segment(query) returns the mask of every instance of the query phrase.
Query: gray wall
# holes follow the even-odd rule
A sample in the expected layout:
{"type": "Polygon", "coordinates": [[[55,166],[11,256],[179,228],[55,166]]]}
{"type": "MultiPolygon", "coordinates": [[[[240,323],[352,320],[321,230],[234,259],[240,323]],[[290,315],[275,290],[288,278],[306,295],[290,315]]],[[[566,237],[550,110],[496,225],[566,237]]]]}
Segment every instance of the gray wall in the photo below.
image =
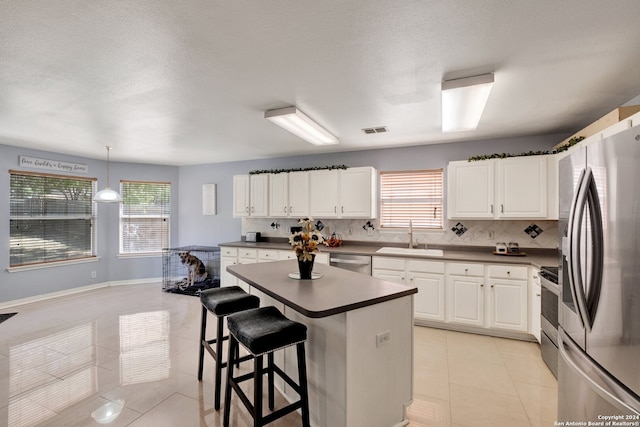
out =
{"type": "MultiPolygon", "coordinates": [[[[0,248],[0,302],[16,300],[111,281],[131,280],[162,276],[161,256],[150,257],[118,258],[118,250],[119,206],[109,204],[98,204],[97,217],[97,241],[98,261],[92,262],[57,266],[9,273],[6,269],[9,264],[9,202],[2,206],[2,215],[4,226],[0,227],[0,241],[5,242],[0,248]],[[96,271],[96,279],[91,278],[91,271],[96,271]]],[[[88,165],[88,173],[79,175],[85,177],[97,177],[99,190],[106,186],[106,162],[102,161],[10,146],[0,145],[0,168],[8,173],[0,175],[0,200],[9,200],[9,169],[39,172],[50,172],[45,170],[20,167],[18,163],[19,155],[84,164],[88,165]]],[[[172,182],[172,212],[178,212],[179,200],[178,183],[179,171],[177,167],[111,162],[110,179],[112,188],[118,189],[120,179],[172,182]]],[[[177,242],[179,233],[179,215],[174,215],[171,221],[171,243],[177,242]]]]}
{"type": "MultiPolygon", "coordinates": [[[[425,168],[444,168],[450,160],[463,160],[470,156],[500,152],[516,153],[549,149],[568,135],[554,135],[420,146],[403,148],[359,151],[352,152],[178,167],[111,162],[111,186],[117,189],[120,179],[172,182],[171,246],[203,245],[214,246],[220,243],[240,240],[242,221],[232,217],[232,176],[258,169],[294,168],[344,164],[348,166],[372,166],[380,170],[405,170],[425,168]],[[202,216],[202,184],[217,183],[217,216],[202,216]]],[[[118,205],[102,204],[98,205],[98,260],[94,262],[44,268],[10,273],[6,270],[9,260],[9,232],[8,228],[9,206],[7,202],[2,209],[5,226],[0,228],[0,240],[6,243],[0,246],[0,303],[63,291],[98,283],[162,277],[162,257],[118,257],[118,205]],[[91,271],[96,271],[96,279],[91,278],[91,271]]],[[[19,155],[87,164],[90,171],[82,176],[97,177],[99,190],[105,186],[107,162],[0,144],[0,167],[6,171],[10,169],[29,170],[18,166],[19,155]]],[[[9,173],[0,176],[0,199],[9,200],[9,173]]]]}
{"type": "Polygon", "coordinates": [[[240,240],[242,220],[232,217],[232,176],[236,174],[245,174],[252,170],[260,170],[310,167],[343,164],[351,167],[364,166],[372,166],[381,171],[441,168],[445,168],[449,161],[467,159],[471,156],[506,152],[515,154],[531,151],[548,150],[566,137],[564,134],[466,142],[428,145],[391,149],[382,149],[307,156],[279,158],[251,161],[236,162],[180,167],[180,245],[211,245],[240,240]],[[217,216],[202,216],[201,197],[202,185],[208,183],[217,183],[217,216]]]}

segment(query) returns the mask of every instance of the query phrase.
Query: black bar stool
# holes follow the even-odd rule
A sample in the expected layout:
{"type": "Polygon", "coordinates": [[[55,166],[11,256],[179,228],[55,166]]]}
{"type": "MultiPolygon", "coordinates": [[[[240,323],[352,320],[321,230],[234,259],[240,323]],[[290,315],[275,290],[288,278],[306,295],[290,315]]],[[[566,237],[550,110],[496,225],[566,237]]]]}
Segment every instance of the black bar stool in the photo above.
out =
{"type": "MultiPolygon", "coordinates": [[[[220,410],[222,370],[229,363],[222,361],[222,355],[223,341],[230,337],[223,335],[224,318],[230,314],[258,307],[260,303],[259,297],[246,293],[243,289],[238,286],[230,286],[203,290],[200,296],[202,307],[199,357],[198,380],[202,382],[202,376],[204,360],[204,349],[208,351],[216,362],[215,377],[215,389],[214,406],[216,410],[220,410]],[[206,340],[207,310],[217,317],[217,330],[216,339],[206,340]],[[215,350],[211,345],[215,343],[215,350]]],[[[236,357],[235,363],[251,359],[251,355],[242,358],[236,357]]]]}
{"type": "Polygon", "coordinates": [[[254,419],[254,427],[261,427],[300,408],[302,413],[302,422],[304,427],[310,427],[309,404],[304,343],[307,337],[307,329],[305,325],[289,320],[275,307],[269,306],[236,313],[227,317],[229,336],[228,363],[223,426],[229,427],[231,392],[232,388],[254,419]],[[269,409],[274,410],[274,373],[279,375],[300,396],[299,400],[266,415],[262,416],[262,400],[263,376],[266,372],[268,376],[268,401],[269,409]],[[297,350],[298,384],[274,363],[274,352],[296,344],[297,350]],[[235,377],[233,365],[237,357],[239,342],[254,356],[254,368],[253,372],[235,377]],[[254,382],[253,405],[238,384],[252,378],[254,382]],[[263,357],[267,354],[267,368],[263,368],[263,357]]]}

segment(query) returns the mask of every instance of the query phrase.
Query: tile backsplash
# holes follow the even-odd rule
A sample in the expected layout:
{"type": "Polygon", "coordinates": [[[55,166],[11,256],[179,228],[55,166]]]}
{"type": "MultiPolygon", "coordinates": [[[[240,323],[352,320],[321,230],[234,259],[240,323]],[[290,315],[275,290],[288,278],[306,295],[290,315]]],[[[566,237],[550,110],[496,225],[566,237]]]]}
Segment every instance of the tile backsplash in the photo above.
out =
{"type": "MultiPolygon", "coordinates": [[[[445,220],[444,231],[422,231],[414,228],[414,240],[419,244],[485,246],[493,246],[498,242],[517,242],[523,248],[537,248],[554,249],[558,247],[558,234],[557,221],[547,220],[527,220],[523,221],[507,220],[492,221],[478,220],[445,220]]],[[[320,221],[324,227],[322,231],[326,237],[335,231],[345,242],[350,240],[377,243],[385,242],[398,243],[409,243],[408,231],[381,230],[377,220],[324,219],[320,221]]],[[[242,232],[243,236],[247,231],[259,231],[264,237],[288,237],[290,227],[298,225],[296,219],[252,218],[242,218],[242,232]],[[277,223],[278,229],[273,227],[277,223]]],[[[315,218],[314,224],[318,222],[315,218]]]]}

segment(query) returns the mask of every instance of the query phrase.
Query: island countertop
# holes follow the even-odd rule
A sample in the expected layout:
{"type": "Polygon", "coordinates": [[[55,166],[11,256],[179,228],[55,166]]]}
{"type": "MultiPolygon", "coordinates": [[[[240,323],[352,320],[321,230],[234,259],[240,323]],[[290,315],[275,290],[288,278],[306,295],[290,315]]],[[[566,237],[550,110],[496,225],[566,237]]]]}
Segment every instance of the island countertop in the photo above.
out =
{"type": "Polygon", "coordinates": [[[255,264],[239,264],[226,267],[228,272],[298,312],[310,318],[321,318],[345,312],[414,294],[418,292],[417,288],[382,280],[369,276],[330,266],[320,263],[315,263],[313,272],[322,274],[322,278],[311,280],[301,280],[289,278],[288,273],[298,273],[297,259],[255,264]]]}

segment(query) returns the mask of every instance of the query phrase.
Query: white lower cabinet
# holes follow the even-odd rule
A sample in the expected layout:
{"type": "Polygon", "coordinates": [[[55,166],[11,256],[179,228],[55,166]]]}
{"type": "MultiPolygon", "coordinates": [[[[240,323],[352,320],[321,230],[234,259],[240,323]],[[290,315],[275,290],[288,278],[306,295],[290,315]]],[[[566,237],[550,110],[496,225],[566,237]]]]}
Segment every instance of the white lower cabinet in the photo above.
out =
{"type": "Polygon", "coordinates": [[[220,286],[224,287],[229,286],[236,286],[238,282],[236,277],[227,272],[227,268],[228,266],[237,264],[238,252],[237,248],[226,247],[222,247],[220,253],[221,251],[220,268],[221,266],[220,279],[220,286]]]}
{"type": "Polygon", "coordinates": [[[383,257],[373,257],[373,276],[380,279],[405,284],[416,286],[418,291],[414,298],[414,318],[419,319],[441,321],[445,321],[445,301],[444,282],[445,262],[383,257]]]}
{"type": "Polygon", "coordinates": [[[529,287],[529,333],[533,335],[540,344],[541,341],[541,296],[541,284],[539,274],[539,269],[532,267],[530,268],[529,287]]]}
{"type": "MultiPolygon", "coordinates": [[[[414,286],[419,290],[414,296],[414,320],[446,323],[481,329],[531,334],[539,340],[540,288],[535,286],[538,270],[526,266],[436,261],[411,258],[372,256],[372,275],[379,279],[414,286]]],[[[223,247],[221,251],[221,286],[239,285],[248,292],[255,293],[248,285],[226,272],[227,265],[295,259],[295,253],[289,250],[251,249],[223,247]]],[[[329,264],[329,253],[316,253],[315,263],[329,264]]]]}
{"type": "Polygon", "coordinates": [[[447,322],[482,327],[484,326],[484,309],[485,305],[484,288],[484,266],[480,264],[454,263],[448,263],[447,292],[447,322]]]}
{"type": "MultiPolygon", "coordinates": [[[[220,276],[221,286],[239,286],[247,292],[250,292],[250,286],[246,283],[237,279],[236,277],[227,272],[227,267],[231,265],[264,262],[278,261],[296,258],[295,251],[291,251],[268,249],[251,249],[228,247],[221,247],[221,259],[220,263],[221,271],[220,276]]],[[[329,264],[329,255],[326,253],[317,253],[315,260],[316,263],[329,264]]]]}
{"type": "Polygon", "coordinates": [[[490,265],[488,268],[489,284],[489,328],[503,329],[521,332],[528,332],[528,309],[527,305],[528,299],[528,268],[523,266],[490,265]]]}

